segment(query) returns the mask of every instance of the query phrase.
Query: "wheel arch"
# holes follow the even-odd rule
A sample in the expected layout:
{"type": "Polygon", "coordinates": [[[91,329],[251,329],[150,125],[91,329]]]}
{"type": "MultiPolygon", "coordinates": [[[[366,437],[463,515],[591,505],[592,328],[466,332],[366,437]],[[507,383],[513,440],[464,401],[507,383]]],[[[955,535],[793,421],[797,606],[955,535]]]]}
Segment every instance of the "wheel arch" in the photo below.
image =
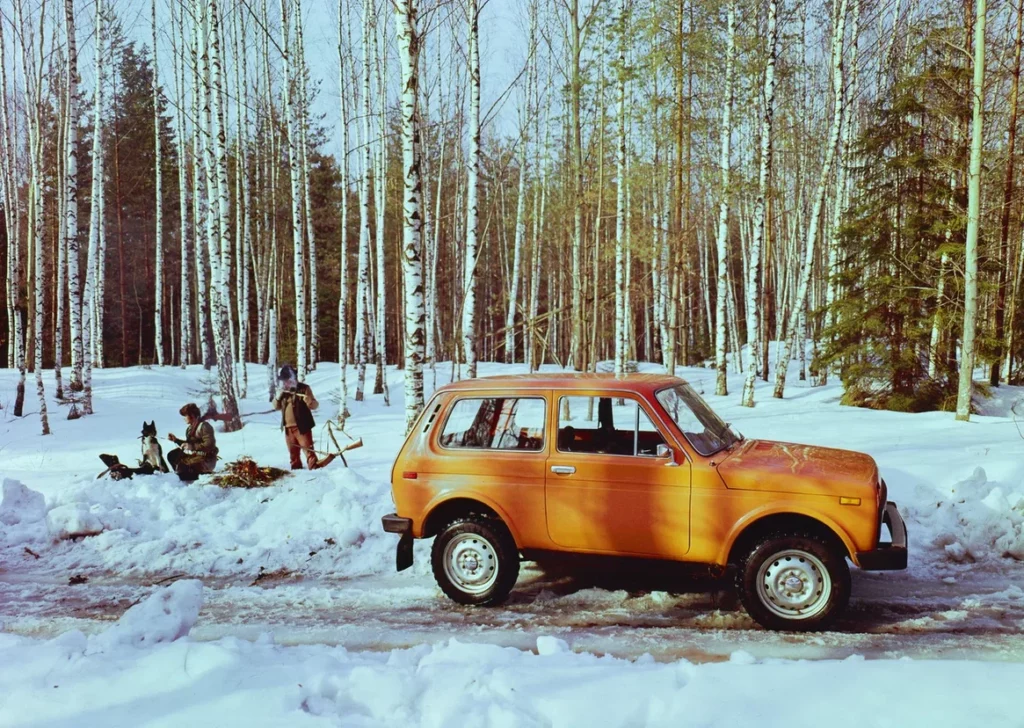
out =
{"type": "Polygon", "coordinates": [[[478,494],[454,496],[429,505],[423,524],[421,538],[428,538],[437,535],[443,527],[453,519],[466,515],[475,514],[500,521],[509,531],[517,545],[520,543],[516,530],[505,512],[496,504],[478,494]]]}
{"type": "Polygon", "coordinates": [[[735,564],[742,555],[751,548],[756,541],[769,533],[802,530],[821,536],[830,542],[848,558],[855,559],[856,548],[849,536],[831,519],[820,514],[793,510],[775,510],[768,512],[755,512],[736,525],[719,554],[718,562],[723,565],[735,564]]]}

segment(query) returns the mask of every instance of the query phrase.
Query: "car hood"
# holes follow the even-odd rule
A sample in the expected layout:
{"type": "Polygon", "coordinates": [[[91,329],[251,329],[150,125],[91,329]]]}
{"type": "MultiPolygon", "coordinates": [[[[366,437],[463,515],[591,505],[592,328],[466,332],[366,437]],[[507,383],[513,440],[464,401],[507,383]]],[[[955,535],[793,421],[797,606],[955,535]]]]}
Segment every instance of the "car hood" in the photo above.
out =
{"type": "Polygon", "coordinates": [[[734,449],[717,469],[729,489],[800,493],[849,495],[853,489],[876,488],[879,481],[877,465],[872,457],[863,453],[831,448],[765,440],[747,440],[734,449]]]}

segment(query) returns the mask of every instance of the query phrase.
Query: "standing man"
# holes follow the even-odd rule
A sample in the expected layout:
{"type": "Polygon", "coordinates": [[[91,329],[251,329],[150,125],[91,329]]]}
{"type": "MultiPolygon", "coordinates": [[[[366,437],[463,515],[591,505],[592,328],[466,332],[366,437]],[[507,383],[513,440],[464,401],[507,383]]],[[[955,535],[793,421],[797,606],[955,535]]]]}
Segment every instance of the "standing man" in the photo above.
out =
{"type": "Polygon", "coordinates": [[[168,453],[167,459],[171,467],[183,481],[195,481],[201,474],[213,472],[216,466],[218,451],[213,428],[209,422],[201,421],[199,407],[194,403],[188,403],[181,408],[179,412],[184,418],[186,425],[185,439],[178,438],[173,434],[168,434],[168,439],[180,446],[168,453]]]}
{"type": "Polygon", "coordinates": [[[304,450],[308,469],[312,470],[324,467],[336,458],[336,454],[328,454],[320,461],[315,451],[312,433],[315,423],[311,411],[318,408],[318,404],[309,385],[298,382],[297,373],[289,364],[281,368],[278,377],[279,388],[274,400],[274,409],[282,411],[282,426],[290,458],[290,465],[293,470],[302,469],[301,455],[304,450]]]}

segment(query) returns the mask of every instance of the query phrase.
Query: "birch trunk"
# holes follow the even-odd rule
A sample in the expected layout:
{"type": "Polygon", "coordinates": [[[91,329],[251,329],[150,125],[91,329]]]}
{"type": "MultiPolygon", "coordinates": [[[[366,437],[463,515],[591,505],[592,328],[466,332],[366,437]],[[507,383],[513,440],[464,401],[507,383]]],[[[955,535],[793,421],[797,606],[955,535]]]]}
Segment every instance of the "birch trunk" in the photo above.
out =
{"type": "Polygon", "coordinates": [[[299,147],[301,155],[301,170],[306,241],[308,246],[308,267],[309,331],[308,342],[309,358],[308,369],[315,369],[319,359],[319,348],[318,281],[316,243],[314,231],[310,193],[310,169],[308,159],[308,142],[307,138],[310,114],[307,85],[308,68],[305,59],[301,0],[295,0],[295,22],[297,34],[297,61],[295,65],[298,72],[298,111],[299,147]]]}
{"type": "Polygon", "coordinates": [[[178,362],[184,369],[192,360],[193,333],[192,288],[191,278],[192,260],[192,244],[189,238],[189,229],[185,126],[184,66],[185,40],[184,18],[178,18],[176,10],[177,3],[170,2],[172,29],[171,33],[175,80],[175,94],[178,101],[176,117],[176,140],[179,166],[178,176],[179,186],[179,227],[181,263],[179,288],[181,297],[179,323],[180,329],[178,362]],[[180,55],[177,40],[179,32],[181,40],[180,55]]]}
{"type": "MultiPolygon", "coordinates": [[[[43,95],[42,74],[42,59],[36,59],[35,52],[34,35],[24,21],[23,0],[15,0],[15,14],[22,55],[25,84],[25,107],[29,150],[28,211],[28,230],[27,241],[30,246],[30,260],[34,254],[33,309],[33,369],[35,374],[42,436],[50,434],[43,376],[45,280],[44,203],[42,168],[42,146],[40,125],[42,114],[43,95]]],[[[44,47],[45,39],[41,33],[38,39],[40,54],[44,47]]]]}
{"type": "Polygon", "coordinates": [[[730,147],[732,132],[731,118],[734,94],[733,83],[735,60],[736,12],[735,2],[730,2],[727,12],[728,36],[726,62],[725,94],[726,98],[722,113],[720,168],[721,172],[722,198],[719,205],[719,216],[716,243],[718,258],[716,310],[716,395],[723,396],[728,394],[726,363],[727,335],[728,276],[728,236],[730,181],[730,147]]]}
{"type": "Polygon", "coordinates": [[[774,398],[782,398],[788,366],[791,359],[793,346],[802,316],[807,304],[807,297],[811,274],[814,264],[816,238],[828,181],[836,155],[842,118],[843,82],[843,51],[847,5],[848,0],[839,0],[837,10],[833,18],[833,29],[831,47],[832,84],[834,107],[824,160],[816,190],[811,214],[806,226],[805,248],[793,307],[790,312],[785,343],[776,367],[776,379],[773,394],[774,398]]]}
{"type": "Polygon", "coordinates": [[[345,8],[343,0],[339,0],[338,5],[339,24],[338,31],[338,47],[341,133],[342,137],[340,168],[342,193],[341,210],[340,251],[340,276],[338,310],[339,329],[338,333],[339,385],[340,399],[337,420],[343,428],[349,413],[347,406],[348,392],[347,370],[348,362],[348,330],[347,326],[349,289],[348,284],[348,214],[349,172],[348,87],[346,81],[345,65],[346,51],[343,42],[343,31],[347,23],[345,8]]]}
{"type": "Polygon", "coordinates": [[[373,26],[373,13],[371,0],[363,0],[363,85],[362,102],[363,122],[361,129],[362,166],[360,188],[360,230],[357,278],[356,344],[358,369],[355,401],[363,401],[367,360],[370,353],[371,321],[369,313],[370,186],[371,163],[370,142],[370,78],[371,68],[370,33],[373,26]]]}
{"type": "Polygon", "coordinates": [[[290,182],[293,249],[293,275],[295,295],[297,368],[300,379],[304,379],[308,373],[307,354],[309,349],[307,338],[306,280],[304,271],[303,214],[303,197],[299,166],[301,162],[300,140],[296,125],[296,113],[292,99],[294,76],[292,67],[287,0],[280,0],[282,31],[282,53],[284,65],[283,97],[286,122],[290,182]]]}
{"type": "Polygon", "coordinates": [[[627,0],[620,0],[619,11],[619,40],[617,72],[618,110],[618,141],[616,153],[616,183],[617,187],[616,216],[615,275],[615,325],[614,370],[616,376],[624,376],[627,353],[626,251],[627,219],[627,179],[626,156],[627,133],[626,116],[626,25],[627,0]]]}
{"type": "Polygon", "coordinates": [[[418,34],[416,0],[397,0],[395,7],[395,18],[402,73],[402,91],[401,95],[404,184],[403,254],[402,259],[405,293],[405,332],[404,341],[406,434],[411,430],[423,407],[423,363],[425,343],[421,247],[421,202],[420,149],[418,109],[418,78],[420,39],[418,34]]]}
{"type": "MultiPolygon", "coordinates": [[[[71,374],[70,389],[75,392],[82,390],[82,371],[83,351],[82,328],[82,289],[80,273],[80,260],[81,254],[78,233],[78,104],[77,100],[79,80],[76,29],[74,13],[74,0],[65,0],[65,26],[68,48],[66,107],[68,133],[65,139],[65,232],[67,255],[67,278],[70,307],[71,351],[71,374]]],[[[6,125],[0,132],[6,132],[6,125]]]]}
{"type": "Polygon", "coordinates": [[[479,214],[478,209],[478,194],[480,163],[480,78],[478,14],[478,0],[468,0],[469,71],[470,91],[469,134],[470,139],[468,167],[465,260],[462,318],[463,347],[468,377],[475,378],[477,374],[476,329],[476,300],[479,214]]]}
{"type": "MultiPolygon", "coordinates": [[[[387,303],[385,245],[385,220],[387,165],[387,125],[386,114],[387,92],[386,82],[387,76],[387,49],[385,45],[375,32],[374,37],[378,76],[378,167],[375,176],[376,188],[375,201],[376,223],[376,280],[377,281],[375,315],[376,372],[375,378],[374,394],[384,394],[384,405],[390,406],[389,393],[386,378],[386,325],[387,303]]],[[[378,32],[383,33],[385,28],[381,27],[378,32]]]]}
{"type": "Polygon", "coordinates": [[[956,419],[960,421],[969,421],[971,412],[978,294],[978,241],[980,222],[981,190],[981,162],[983,138],[983,125],[986,0],[976,0],[974,48],[973,103],[971,151],[968,181],[968,211],[966,239],[964,322],[960,364],[956,419]]]}
{"type": "Polygon", "coordinates": [[[208,7],[210,27],[210,63],[213,133],[216,161],[215,169],[218,195],[218,226],[220,260],[218,281],[219,289],[219,313],[215,334],[217,340],[218,378],[224,414],[230,418],[223,423],[226,432],[238,431],[242,427],[236,398],[232,349],[230,291],[232,257],[229,234],[230,215],[226,129],[226,116],[224,108],[224,75],[221,49],[223,45],[220,12],[216,0],[208,0],[208,7]]]}
{"type": "Polygon", "coordinates": [[[765,211],[772,168],[775,74],[775,67],[778,39],[777,15],[778,11],[778,0],[768,0],[766,63],[764,77],[758,192],[754,212],[754,226],[750,254],[746,295],[747,337],[750,361],[740,403],[747,407],[754,407],[754,385],[761,356],[759,352],[761,337],[761,250],[765,235],[765,211]]]}
{"type": "Polygon", "coordinates": [[[155,341],[156,359],[159,366],[164,366],[163,319],[163,267],[162,162],[160,123],[157,38],[156,0],[151,1],[152,55],[152,84],[155,156],[155,274],[155,341]]]}
{"type": "Polygon", "coordinates": [[[194,14],[194,34],[192,54],[193,88],[193,216],[198,324],[197,334],[200,340],[200,352],[203,368],[212,368],[214,356],[211,344],[212,328],[210,323],[212,290],[208,289],[207,268],[209,258],[205,242],[209,237],[209,205],[206,160],[207,131],[204,125],[204,72],[200,65],[205,63],[204,38],[201,25],[201,8],[197,8],[194,14]]]}
{"type": "MultiPolygon", "coordinates": [[[[1018,1],[1016,9],[1016,26],[1014,48],[1014,61],[1010,93],[1007,152],[1007,161],[1000,226],[999,261],[998,285],[995,304],[995,320],[994,335],[997,347],[997,355],[990,367],[990,386],[999,386],[1004,361],[1011,359],[1013,354],[1008,345],[1012,339],[1006,335],[1006,302],[1009,279],[1010,258],[1009,253],[1009,221],[1014,188],[1015,145],[1018,115],[1018,98],[1021,69],[1022,39],[1024,35],[1024,2],[1018,1]]],[[[1012,326],[1012,314],[1009,322],[1012,326]]],[[[1013,305],[1009,307],[1012,313],[1013,305]]]]}
{"type": "Polygon", "coordinates": [[[104,87],[106,83],[106,67],[107,41],[104,15],[105,11],[105,0],[96,0],[96,45],[94,53],[96,84],[94,102],[94,117],[92,147],[92,170],[90,224],[85,287],[83,293],[83,409],[85,414],[92,414],[92,370],[94,361],[97,309],[96,301],[98,260],[103,247],[101,240],[105,233],[103,221],[104,195],[103,117],[104,103],[104,87]]]}

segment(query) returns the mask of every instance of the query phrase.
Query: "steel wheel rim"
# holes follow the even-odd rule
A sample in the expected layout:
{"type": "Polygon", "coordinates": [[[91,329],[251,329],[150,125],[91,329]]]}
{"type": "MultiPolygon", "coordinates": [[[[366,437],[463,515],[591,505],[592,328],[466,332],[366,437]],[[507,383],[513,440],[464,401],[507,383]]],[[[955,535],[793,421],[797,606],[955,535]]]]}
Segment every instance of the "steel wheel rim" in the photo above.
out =
{"type": "Polygon", "coordinates": [[[830,599],[832,586],[831,575],[821,560],[809,552],[799,549],[787,549],[774,554],[762,563],[757,574],[757,594],[762,604],[773,614],[784,619],[798,621],[812,618],[824,611],[830,599]]]}
{"type": "Polygon", "coordinates": [[[477,595],[484,593],[492,587],[497,579],[499,568],[496,551],[488,539],[477,534],[463,533],[452,538],[445,547],[443,555],[443,566],[446,578],[461,591],[468,594],[477,595]]]}

